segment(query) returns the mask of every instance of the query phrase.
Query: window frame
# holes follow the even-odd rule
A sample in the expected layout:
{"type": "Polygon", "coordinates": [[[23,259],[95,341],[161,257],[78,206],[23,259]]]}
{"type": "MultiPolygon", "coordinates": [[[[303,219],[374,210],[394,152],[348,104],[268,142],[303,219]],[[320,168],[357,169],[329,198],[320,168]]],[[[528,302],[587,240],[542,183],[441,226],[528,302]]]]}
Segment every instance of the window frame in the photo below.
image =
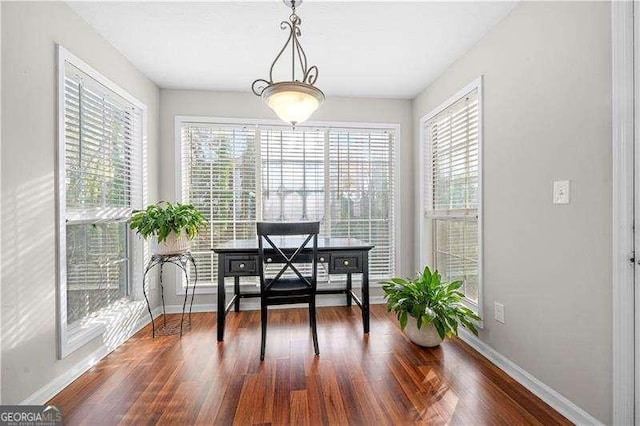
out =
{"type": "MultiPolygon", "coordinates": [[[[56,241],[57,245],[56,256],[56,281],[58,345],[57,352],[58,359],[62,359],[106,331],[107,325],[100,320],[70,327],[67,321],[67,259],[66,246],[67,210],[66,206],[65,105],[65,63],[70,64],[120,97],[141,111],[141,179],[142,205],[147,203],[147,109],[146,105],[84,61],[58,43],[56,49],[57,64],[56,69],[57,100],[56,111],[57,120],[56,163],[55,177],[56,181],[56,241]]],[[[116,214],[110,209],[102,209],[98,208],[95,215],[76,213],[73,223],[80,223],[93,220],[96,216],[113,218],[122,214],[122,210],[116,214]]],[[[130,261],[128,272],[128,293],[130,297],[134,294],[135,272],[142,271],[143,265],[135,265],[130,261]]],[[[139,244],[131,231],[127,230],[127,254],[130,259],[134,249],[133,243],[139,244]]],[[[146,255],[146,244],[140,241],[143,260],[146,255]]]]}
{"type": "MultiPolygon", "coordinates": [[[[483,298],[484,270],[483,265],[484,261],[483,244],[483,187],[483,177],[484,173],[483,160],[484,109],[483,102],[483,76],[481,75],[458,91],[444,102],[419,119],[418,156],[419,160],[419,173],[416,198],[419,202],[416,208],[417,227],[419,238],[419,248],[416,258],[416,263],[420,266],[433,263],[433,246],[435,239],[433,217],[427,214],[425,194],[426,177],[429,172],[425,160],[425,156],[428,142],[428,132],[424,132],[428,121],[448,108],[470,93],[477,90],[478,108],[478,206],[477,210],[478,236],[478,298],[477,302],[465,297],[463,302],[483,319],[484,296],[483,298]]],[[[483,320],[477,324],[483,327],[483,320]]]]}
{"type": "MultiPolygon", "coordinates": [[[[394,131],[394,146],[393,175],[394,183],[393,187],[394,219],[392,230],[395,241],[393,264],[398,274],[401,244],[401,231],[399,223],[402,212],[400,191],[402,187],[400,168],[400,154],[401,128],[399,123],[324,121],[308,121],[296,128],[308,128],[361,129],[389,129],[394,131]]],[[[181,131],[183,123],[193,122],[224,125],[276,127],[282,127],[282,122],[277,120],[202,116],[176,115],[174,119],[174,141],[175,165],[174,192],[176,200],[182,202],[182,148],[181,131]]],[[[196,286],[195,294],[217,294],[217,283],[210,285],[196,286]]],[[[183,275],[176,271],[175,276],[175,287],[177,296],[184,296],[185,288],[181,284],[183,275]]],[[[257,157],[256,166],[257,186],[261,181],[260,165],[262,161],[257,157]]],[[[260,220],[262,205],[261,197],[257,197],[258,201],[256,207],[257,220],[260,220]]],[[[329,166],[327,159],[329,153],[325,150],[325,178],[329,178],[326,171],[329,166]]],[[[381,284],[370,282],[370,288],[376,288],[381,284]]],[[[260,144],[260,136],[255,143],[260,144]]],[[[257,152],[259,157],[260,150],[258,148],[257,152]]]]}

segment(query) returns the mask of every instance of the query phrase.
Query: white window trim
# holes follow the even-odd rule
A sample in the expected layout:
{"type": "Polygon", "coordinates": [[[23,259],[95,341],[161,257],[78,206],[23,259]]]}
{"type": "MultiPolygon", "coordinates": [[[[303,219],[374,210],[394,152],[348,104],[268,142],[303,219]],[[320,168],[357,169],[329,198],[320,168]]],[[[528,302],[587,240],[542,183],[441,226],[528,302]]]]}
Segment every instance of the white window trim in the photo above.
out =
{"type": "MultiPolygon", "coordinates": [[[[400,219],[402,211],[400,192],[401,188],[400,155],[401,128],[399,123],[382,123],[331,121],[308,121],[297,128],[308,128],[321,127],[325,128],[374,129],[393,129],[395,134],[394,146],[395,154],[393,175],[394,181],[394,204],[395,208],[393,230],[395,240],[394,261],[395,268],[397,274],[400,259],[401,239],[400,219]]],[[[188,122],[208,123],[225,125],[272,126],[282,126],[282,122],[277,120],[259,119],[194,116],[176,115],[174,121],[175,177],[174,183],[175,193],[175,199],[182,202],[182,189],[181,132],[182,124],[188,122]]],[[[175,272],[176,296],[185,296],[185,288],[181,285],[183,272],[179,270],[175,272]]],[[[217,284],[213,283],[209,286],[198,286],[195,290],[195,294],[217,294],[217,284]]],[[[370,288],[380,287],[379,283],[370,283],[370,288]]],[[[261,163],[257,160],[256,167],[261,163]]],[[[356,280],[354,286],[358,285],[356,280]]]]}
{"type": "MultiPolygon", "coordinates": [[[[147,189],[147,110],[146,105],[132,96],[118,85],[106,77],[62,46],[57,43],[56,47],[57,59],[57,122],[56,179],[57,248],[56,256],[57,270],[57,313],[58,347],[57,354],[59,359],[63,358],[105,332],[106,328],[105,324],[98,321],[69,328],[67,322],[66,237],[66,222],[65,151],[65,95],[64,91],[65,79],[65,62],[71,64],[101,84],[141,110],[142,148],[142,183],[143,205],[146,205],[147,189]]],[[[78,217],[78,224],[82,221],[83,217],[78,217]]]]}
{"type": "MultiPolygon", "coordinates": [[[[425,134],[424,129],[427,122],[471,92],[477,89],[478,103],[478,163],[479,169],[478,184],[479,188],[478,199],[478,267],[478,299],[477,303],[469,299],[465,298],[463,302],[483,319],[483,296],[483,265],[484,261],[483,250],[483,159],[483,132],[484,128],[483,117],[483,77],[479,76],[425,116],[421,117],[419,124],[418,154],[419,172],[416,199],[420,201],[416,207],[417,228],[419,237],[419,248],[416,258],[416,263],[419,269],[430,262],[430,243],[426,243],[425,234],[427,227],[425,217],[425,166],[424,162],[425,148],[425,134]]],[[[477,324],[483,328],[482,321],[477,324]]]]}

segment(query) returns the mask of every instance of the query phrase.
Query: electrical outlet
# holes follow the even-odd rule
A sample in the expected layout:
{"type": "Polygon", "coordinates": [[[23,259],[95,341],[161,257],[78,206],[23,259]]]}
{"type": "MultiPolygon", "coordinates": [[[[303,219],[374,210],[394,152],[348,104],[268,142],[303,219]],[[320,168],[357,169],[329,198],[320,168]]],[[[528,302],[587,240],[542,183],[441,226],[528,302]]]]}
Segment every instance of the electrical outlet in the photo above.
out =
{"type": "Polygon", "coordinates": [[[570,201],[570,180],[563,180],[561,181],[553,181],[553,204],[568,204],[570,201]]]}
{"type": "Polygon", "coordinates": [[[504,324],[505,323],[504,316],[504,305],[500,303],[496,302],[494,302],[494,316],[495,320],[499,322],[504,324]]]}

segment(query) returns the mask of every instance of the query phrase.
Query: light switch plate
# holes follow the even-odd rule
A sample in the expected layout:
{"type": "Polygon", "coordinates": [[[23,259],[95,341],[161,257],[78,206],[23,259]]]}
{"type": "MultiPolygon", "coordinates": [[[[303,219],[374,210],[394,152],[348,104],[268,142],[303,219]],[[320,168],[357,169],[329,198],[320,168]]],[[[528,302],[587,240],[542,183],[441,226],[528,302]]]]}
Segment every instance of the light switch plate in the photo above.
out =
{"type": "Polygon", "coordinates": [[[553,182],[553,204],[569,204],[570,200],[570,180],[557,180],[553,182]]]}

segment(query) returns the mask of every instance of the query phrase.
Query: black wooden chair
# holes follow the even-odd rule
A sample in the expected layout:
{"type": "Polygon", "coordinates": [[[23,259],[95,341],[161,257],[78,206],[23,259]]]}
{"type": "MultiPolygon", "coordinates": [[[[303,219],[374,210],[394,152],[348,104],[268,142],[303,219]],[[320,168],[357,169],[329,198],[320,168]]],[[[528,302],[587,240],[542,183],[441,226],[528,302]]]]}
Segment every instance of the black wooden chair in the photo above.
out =
{"type": "Polygon", "coordinates": [[[266,341],[267,319],[267,307],[273,305],[304,303],[308,303],[315,355],[319,355],[317,335],[315,300],[316,296],[317,272],[317,242],[319,230],[319,222],[284,223],[258,222],[257,227],[257,232],[259,243],[259,266],[261,297],[261,326],[262,334],[260,359],[264,360],[266,341]],[[283,265],[276,274],[269,278],[270,271],[266,271],[266,265],[283,265]],[[295,239],[297,248],[291,248],[291,237],[295,239]],[[283,248],[283,237],[287,238],[289,243],[283,248]],[[293,273],[285,275],[288,270],[293,273]],[[305,265],[304,269],[299,265],[305,265]]]}

